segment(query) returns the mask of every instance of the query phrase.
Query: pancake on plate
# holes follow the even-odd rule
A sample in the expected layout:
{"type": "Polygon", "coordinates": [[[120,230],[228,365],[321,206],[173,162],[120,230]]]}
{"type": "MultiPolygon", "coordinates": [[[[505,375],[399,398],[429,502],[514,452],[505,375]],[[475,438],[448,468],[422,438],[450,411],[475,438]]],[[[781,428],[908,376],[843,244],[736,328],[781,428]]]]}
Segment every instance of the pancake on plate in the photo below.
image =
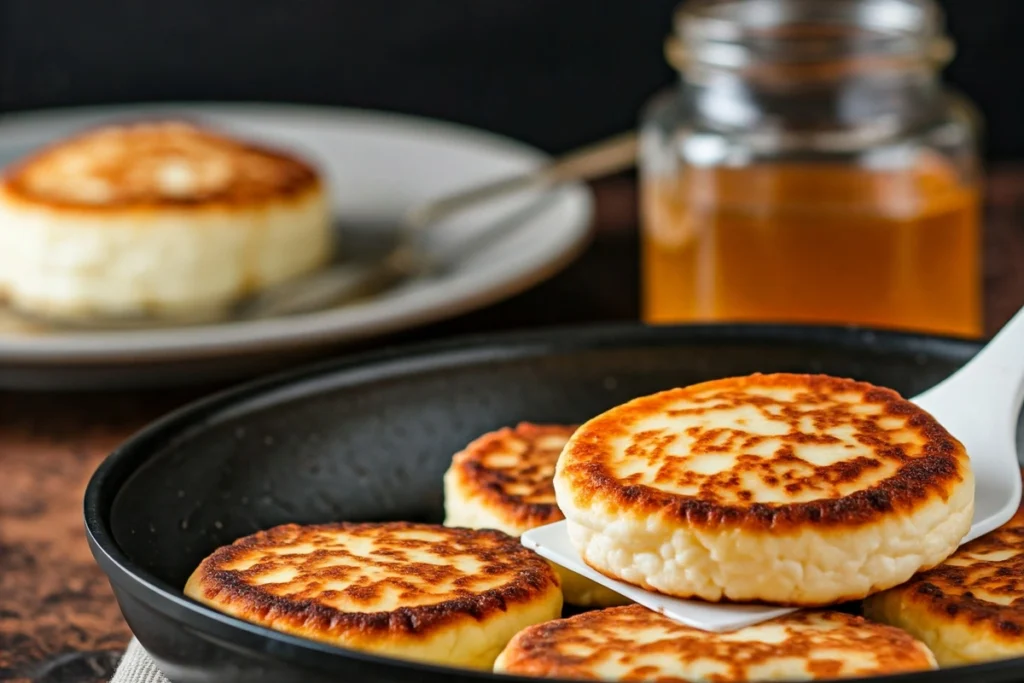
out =
{"type": "Polygon", "coordinates": [[[1003,526],[963,546],[940,566],[915,576],[908,583],[871,597],[864,604],[865,614],[873,619],[899,627],[921,639],[932,649],[940,665],[945,666],[1024,656],[1024,503],[1013,518],[1003,526]]]}
{"type": "Polygon", "coordinates": [[[403,659],[486,670],[514,634],[526,626],[558,617],[563,602],[557,577],[547,562],[504,533],[490,530],[453,529],[432,525],[395,522],[358,524],[286,525],[259,532],[218,549],[201,563],[186,584],[184,594],[229,615],[276,630],[335,645],[403,659]]]}
{"type": "MultiPolygon", "coordinates": [[[[564,446],[575,430],[574,426],[521,423],[514,428],[504,428],[481,436],[455,455],[452,463],[444,478],[446,525],[473,528],[488,528],[497,529],[518,537],[525,531],[561,520],[563,516],[556,504],[552,478],[557,460],[564,446]]],[[[557,565],[553,565],[560,578],[565,601],[574,605],[588,607],[628,604],[629,600],[605,587],[557,565]]]]}
{"type": "Polygon", "coordinates": [[[841,612],[799,612],[729,633],[710,633],[685,626],[641,606],[633,605],[591,612],[530,627],[515,636],[495,662],[495,672],[553,678],[628,681],[730,682],[827,679],[935,669],[935,660],[926,646],[902,631],[841,612]]]}
{"type": "Polygon", "coordinates": [[[818,607],[863,597],[905,582],[917,571],[935,566],[951,554],[970,527],[974,504],[973,478],[965,449],[933,417],[892,391],[865,383],[819,375],[757,374],[713,381],[638,398],[590,420],[574,433],[558,462],[554,483],[558,505],[567,518],[569,536],[585,562],[605,575],[672,596],[818,607]]]}
{"type": "Polygon", "coordinates": [[[101,127],[52,145],[11,168],[0,182],[0,292],[19,310],[59,319],[138,317],[201,318],[217,314],[239,298],[321,266],[332,256],[332,229],[326,191],[316,170],[297,157],[236,140],[214,131],[179,122],[153,122],[101,127]]]}

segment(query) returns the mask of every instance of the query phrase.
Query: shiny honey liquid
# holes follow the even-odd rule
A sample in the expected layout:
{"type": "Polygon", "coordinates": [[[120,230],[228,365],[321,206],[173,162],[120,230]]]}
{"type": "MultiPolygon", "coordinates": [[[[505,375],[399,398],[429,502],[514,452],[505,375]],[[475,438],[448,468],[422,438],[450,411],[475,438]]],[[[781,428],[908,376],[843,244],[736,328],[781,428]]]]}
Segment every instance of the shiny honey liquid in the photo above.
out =
{"type": "Polygon", "coordinates": [[[643,316],[650,323],[737,321],[795,323],[852,324],[972,337],[982,335],[979,198],[977,188],[962,185],[948,166],[934,161],[911,170],[885,171],[824,164],[777,164],[739,168],[687,168],[684,177],[673,180],[645,180],[641,188],[643,316]]]}

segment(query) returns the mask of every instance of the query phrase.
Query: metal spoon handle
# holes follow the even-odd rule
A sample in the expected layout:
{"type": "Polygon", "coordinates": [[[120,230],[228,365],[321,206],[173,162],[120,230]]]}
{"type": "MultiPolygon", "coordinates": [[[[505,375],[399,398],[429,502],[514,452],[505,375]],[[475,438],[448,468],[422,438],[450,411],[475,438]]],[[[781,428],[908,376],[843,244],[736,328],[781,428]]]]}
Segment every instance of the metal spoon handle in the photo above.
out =
{"type": "Polygon", "coordinates": [[[472,206],[509,194],[537,187],[545,187],[561,182],[591,179],[628,169],[634,165],[637,157],[637,137],[635,132],[628,132],[567,154],[536,170],[525,174],[484,184],[437,199],[413,208],[405,217],[404,226],[409,229],[418,230],[472,206]]]}

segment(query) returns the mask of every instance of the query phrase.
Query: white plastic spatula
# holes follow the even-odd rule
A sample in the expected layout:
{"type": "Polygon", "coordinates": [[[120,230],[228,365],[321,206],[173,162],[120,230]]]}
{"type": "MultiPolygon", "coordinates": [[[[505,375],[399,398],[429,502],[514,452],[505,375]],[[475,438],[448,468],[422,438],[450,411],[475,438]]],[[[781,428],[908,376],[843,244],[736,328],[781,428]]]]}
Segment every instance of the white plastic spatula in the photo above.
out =
{"type": "Polygon", "coordinates": [[[552,562],[603,585],[635,602],[688,626],[706,631],[726,632],[775,618],[796,610],[792,608],[736,604],[721,604],[675,598],[656,593],[604,576],[584,563],[570,542],[565,520],[526,531],[521,537],[521,543],[552,562]]]}
{"type": "Polygon", "coordinates": [[[975,508],[972,526],[963,543],[998,528],[1012,517],[1021,501],[1021,478],[1016,447],[1016,428],[1024,394],[1024,309],[1021,309],[1004,327],[971,361],[947,379],[912,400],[935,417],[949,432],[963,443],[970,458],[975,478],[975,508]]]}
{"type": "MultiPolygon", "coordinates": [[[[963,443],[970,457],[976,485],[975,513],[972,526],[963,543],[1003,525],[1013,515],[1021,501],[1021,478],[1016,449],[1016,425],[1024,395],[1024,312],[1023,308],[978,355],[952,376],[912,400],[930,413],[963,443]]],[[[593,580],[634,601],[691,627],[714,632],[730,631],[781,616],[795,610],[761,605],[716,604],[668,597],[608,578],[584,564],[570,542],[564,521],[527,531],[522,536],[522,543],[550,561],[593,580]]]]}

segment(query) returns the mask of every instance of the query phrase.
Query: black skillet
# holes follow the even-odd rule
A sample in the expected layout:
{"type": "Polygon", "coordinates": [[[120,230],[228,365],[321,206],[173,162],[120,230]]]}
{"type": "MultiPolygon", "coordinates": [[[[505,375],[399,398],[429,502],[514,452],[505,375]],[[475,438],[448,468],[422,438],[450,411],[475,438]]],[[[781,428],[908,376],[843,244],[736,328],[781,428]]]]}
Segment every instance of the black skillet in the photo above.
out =
{"type": "MultiPolygon", "coordinates": [[[[914,395],[945,377],[977,351],[977,345],[963,341],[849,329],[730,326],[655,328],[617,326],[495,336],[342,360],[242,387],[180,410],[137,435],[108,458],[93,476],[85,496],[85,516],[92,552],[108,576],[128,625],[172,682],[303,683],[349,681],[458,683],[497,679],[491,674],[413,664],[347,651],[285,635],[218,614],[183,597],[181,590],[192,569],[213,549],[246,534],[284,522],[310,523],[337,520],[442,520],[442,475],[453,452],[482,432],[519,421],[578,422],[632,397],[705,379],[761,371],[810,371],[864,379],[914,395]]],[[[1024,658],[970,667],[872,680],[995,683],[1024,680],[1024,658]]]]}

